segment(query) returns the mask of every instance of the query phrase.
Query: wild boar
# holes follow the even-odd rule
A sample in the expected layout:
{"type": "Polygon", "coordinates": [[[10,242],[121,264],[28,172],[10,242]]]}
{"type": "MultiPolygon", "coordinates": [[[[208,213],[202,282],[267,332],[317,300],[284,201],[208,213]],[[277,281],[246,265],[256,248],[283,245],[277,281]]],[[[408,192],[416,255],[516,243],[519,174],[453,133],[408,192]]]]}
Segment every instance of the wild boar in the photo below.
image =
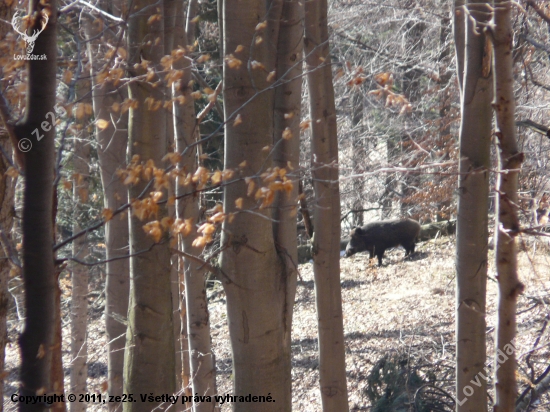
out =
{"type": "Polygon", "coordinates": [[[385,250],[394,247],[401,245],[405,248],[406,252],[405,257],[415,252],[415,241],[419,234],[421,228],[419,223],[411,219],[396,219],[369,223],[361,228],[357,227],[353,228],[350,235],[350,241],[346,248],[345,256],[348,257],[358,252],[367,251],[370,253],[370,259],[377,255],[379,266],[382,266],[382,260],[385,250]]]}

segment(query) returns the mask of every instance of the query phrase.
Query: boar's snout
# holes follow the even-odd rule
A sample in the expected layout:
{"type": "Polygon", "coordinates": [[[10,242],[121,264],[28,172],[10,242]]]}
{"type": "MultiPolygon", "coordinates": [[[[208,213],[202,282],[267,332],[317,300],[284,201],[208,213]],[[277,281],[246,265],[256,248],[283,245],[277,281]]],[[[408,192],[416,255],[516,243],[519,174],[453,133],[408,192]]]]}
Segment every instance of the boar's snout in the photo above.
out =
{"type": "Polygon", "coordinates": [[[355,254],[356,252],[357,251],[353,248],[348,246],[346,249],[344,257],[349,257],[355,254]]]}

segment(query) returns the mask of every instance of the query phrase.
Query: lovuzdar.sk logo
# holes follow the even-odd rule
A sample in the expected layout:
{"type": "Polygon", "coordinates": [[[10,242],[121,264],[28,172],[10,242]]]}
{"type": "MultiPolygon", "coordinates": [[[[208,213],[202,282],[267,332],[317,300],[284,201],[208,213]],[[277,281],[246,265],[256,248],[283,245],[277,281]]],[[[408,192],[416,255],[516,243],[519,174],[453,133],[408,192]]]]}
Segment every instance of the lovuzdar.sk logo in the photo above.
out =
{"type": "Polygon", "coordinates": [[[26,44],[26,55],[14,55],[14,59],[19,60],[47,60],[47,55],[36,55],[32,54],[33,50],[34,50],[35,42],[40,34],[43,32],[47,25],[49,18],[46,13],[39,13],[42,17],[41,26],[41,30],[34,30],[32,35],[27,34],[27,29],[21,29],[22,25],[22,20],[32,18],[29,16],[22,18],[18,10],[13,16],[11,23],[15,31],[22,37],[26,44]]]}

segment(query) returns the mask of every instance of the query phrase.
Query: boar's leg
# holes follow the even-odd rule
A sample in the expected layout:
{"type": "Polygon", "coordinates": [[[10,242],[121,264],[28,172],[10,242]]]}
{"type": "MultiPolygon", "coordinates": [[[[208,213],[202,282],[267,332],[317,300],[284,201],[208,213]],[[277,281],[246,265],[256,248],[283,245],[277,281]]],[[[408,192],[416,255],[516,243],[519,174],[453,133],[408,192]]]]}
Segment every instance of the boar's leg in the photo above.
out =
{"type": "Polygon", "coordinates": [[[413,254],[415,250],[415,244],[414,240],[409,243],[403,245],[406,251],[405,257],[413,254]]]}
{"type": "Polygon", "coordinates": [[[385,249],[381,249],[375,253],[378,258],[379,267],[380,266],[382,266],[382,259],[384,255],[385,249]]]}

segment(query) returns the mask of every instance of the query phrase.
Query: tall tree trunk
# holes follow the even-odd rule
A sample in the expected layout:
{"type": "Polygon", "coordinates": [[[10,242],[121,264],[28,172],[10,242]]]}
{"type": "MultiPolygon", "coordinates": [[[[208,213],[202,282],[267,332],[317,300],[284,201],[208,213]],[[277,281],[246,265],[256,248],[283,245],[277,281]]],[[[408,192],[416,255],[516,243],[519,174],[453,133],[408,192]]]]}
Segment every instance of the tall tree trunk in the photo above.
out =
{"type": "MultiPolygon", "coordinates": [[[[88,268],[73,261],[71,271],[72,286],[71,309],[71,356],[70,379],[70,393],[78,395],[87,393],[87,378],[88,374],[87,361],[87,323],[88,301],[88,268]]],[[[73,202],[74,206],[73,213],[73,234],[82,231],[80,223],[87,202],[89,186],[90,136],[88,130],[90,119],[85,108],[77,108],[76,112],[77,116],[76,124],[80,133],[75,139],[73,158],[73,202]]],[[[73,256],[83,262],[89,254],[88,239],[84,235],[72,241],[73,256]]],[[[80,80],[76,87],[76,95],[80,105],[90,105],[90,99],[91,83],[87,80],[80,80]]],[[[86,402],[71,402],[70,407],[70,412],[81,412],[86,410],[86,402]]]]}
{"type": "MultiPolygon", "coordinates": [[[[55,309],[54,330],[54,341],[52,345],[52,361],[50,379],[50,387],[47,394],[54,394],[60,396],[64,394],[64,371],[62,355],[62,327],[61,304],[61,290],[59,284],[59,279],[62,269],[61,267],[57,266],[55,268],[55,284],[54,305],[55,309]]],[[[54,402],[49,408],[49,412],[63,412],[67,410],[66,402],[54,402]]]]}
{"type": "MultiPolygon", "coordinates": [[[[194,246],[193,241],[199,236],[196,226],[198,222],[200,209],[200,198],[193,186],[185,187],[178,182],[177,187],[177,217],[182,220],[189,219],[193,221],[191,232],[180,240],[180,245],[186,256],[181,260],[185,283],[185,311],[186,315],[191,383],[193,394],[211,397],[211,402],[195,402],[192,409],[197,412],[210,412],[215,410],[216,403],[213,397],[216,393],[215,362],[211,347],[211,341],[209,315],[206,297],[205,280],[207,269],[199,260],[193,260],[190,256],[200,256],[205,246],[194,246]]],[[[175,101],[173,108],[174,112],[174,129],[176,137],[176,151],[183,154],[180,164],[181,169],[193,175],[197,169],[197,149],[193,146],[199,137],[199,126],[195,117],[194,100],[191,96],[192,89],[188,85],[191,80],[191,61],[184,57],[174,63],[173,68],[183,70],[184,74],[180,82],[174,84],[173,90],[175,101]],[[184,103],[179,105],[177,97],[184,97],[184,103]]],[[[195,16],[198,1],[190,0],[186,20],[182,19],[176,21],[174,42],[179,46],[184,47],[194,42],[194,25],[189,23],[195,16]]],[[[180,3],[178,16],[184,14],[180,3]]]]}
{"type": "MultiPolygon", "coordinates": [[[[36,40],[33,55],[45,55],[48,60],[31,60],[27,62],[28,76],[26,111],[24,119],[14,127],[20,150],[31,144],[31,149],[22,155],[19,149],[18,157],[23,159],[25,168],[25,182],[23,206],[23,266],[26,315],[24,331],[19,340],[21,352],[20,396],[33,396],[46,392],[50,386],[50,378],[55,315],[55,287],[54,254],[52,246],[53,234],[53,188],[55,124],[53,120],[56,91],[57,23],[56,0],[43,1],[31,0],[29,4],[30,14],[36,16],[29,28],[29,32],[41,31],[44,13],[49,14],[49,21],[36,40]],[[35,129],[43,137],[37,142],[35,129]]],[[[27,404],[21,403],[18,408],[22,411],[44,411],[46,407],[45,403],[27,404]]]]}
{"type": "MultiPolygon", "coordinates": [[[[0,158],[0,231],[2,249],[3,253],[0,257],[0,373],[4,373],[5,359],[5,348],[8,341],[7,330],[7,317],[10,299],[8,288],[8,284],[11,265],[10,260],[11,258],[10,253],[14,250],[12,247],[12,238],[11,234],[15,212],[14,208],[15,178],[9,177],[6,173],[10,165],[11,158],[7,159],[2,155],[0,158]]],[[[7,133],[0,132],[0,146],[4,154],[10,154],[12,148],[7,133]]],[[[0,399],[3,399],[4,389],[3,382],[0,382],[0,399]]],[[[0,411],[4,410],[2,404],[0,411]]]]}
{"type": "MultiPolygon", "coordinates": [[[[452,119],[449,115],[453,101],[452,94],[453,87],[450,87],[450,82],[453,77],[452,72],[448,66],[453,53],[452,42],[450,38],[451,28],[449,25],[451,21],[448,16],[443,16],[440,21],[439,42],[440,53],[438,57],[438,74],[439,126],[439,132],[438,130],[440,144],[443,145],[452,137],[451,132],[452,119]]],[[[437,205],[436,220],[439,221],[448,220],[450,217],[452,198],[450,198],[440,200],[437,205]]],[[[443,10],[446,6],[447,0],[440,0],[440,6],[443,10]]],[[[448,152],[445,155],[444,160],[450,160],[448,152]]],[[[438,181],[443,181],[443,178],[439,178],[438,181]]]]}
{"type": "MultiPolygon", "coordinates": [[[[10,177],[6,173],[12,162],[12,157],[11,155],[13,148],[10,142],[7,128],[3,127],[0,131],[0,147],[2,150],[0,157],[0,242],[3,253],[0,257],[0,374],[4,374],[5,362],[5,348],[8,341],[7,330],[7,317],[10,299],[8,288],[9,275],[12,265],[10,261],[12,258],[11,254],[13,250],[12,245],[12,238],[11,234],[13,226],[13,221],[15,213],[14,206],[15,184],[17,177],[10,177]]],[[[0,5],[0,19],[10,22],[13,14],[12,6],[3,1],[0,5]]],[[[3,41],[7,33],[11,31],[11,27],[3,23],[0,27],[0,41],[3,41]]],[[[0,84],[3,90],[6,84],[1,80],[4,78],[2,68],[0,66],[0,84]]],[[[0,399],[4,399],[4,386],[3,381],[0,384],[0,399]]],[[[0,412],[3,411],[3,402],[0,406],[0,412]]],[[[1,95],[0,99],[4,99],[1,95]]]]}
{"type": "Polygon", "coordinates": [[[465,33],[465,38],[455,37],[460,82],[461,101],[460,150],[456,259],[457,275],[457,338],[457,364],[456,368],[457,380],[457,411],[487,411],[487,379],[480,379],[480,374],[487,378],[487,373],[483,371],[486,362],[485,323],[486,297],[488,230],[488,204],[491,128],[492,122],[491,100],[493,95],[492,90],[491,50],[489,39],[483,32],[482,24],[487,22],[489,18],[487,2],[468,4],[462,8],[458,1],[455,8],[455,36],[465,33]],[[471,380],[480,380],[480,387],[471,388],[471,380]],[[466,6],[472,18],[465,17],[466,6]],[[465,49],[458,49],[462,44],[465,49]]]}
{"type": "MultiPolygon", "coordinates": [[[[107,51],[103,43],[115,43],[118,40],[108,37],[109,32],[105,32],[103,37],[95,37],[100,35],[99,26],[94,25],[89,19],[84,19],[84,28],[87,39],[88,55],[91,63],[92,93],[94,116],[96,120],[95,132],[98,144],[97,148],[101,179],[104,195],[104,207],[112,211],[117,209],[127,201],[127,189],[116,174],[117,169],[125,167],[126,162],[128,115],[120,110],[116,111],[112,108],[121,104],[126,95],[126,91],[120,89],[110,80],[100,82],[97,77],[104,68],[105,61],[101,58],[107,51]],[[102,122],[108,126],[100,128],[96,126],[102,122]]],[[[128,231],[128,221],[122,213],[105,223],[105,235],[106,255],[105,314],[107,346],[108,388],[108,396],[119,396],[123,395],[123,372],[126,325],[121,321],[127,317],[129,294],[129,259],[111,259],[128,255],[129,236],[128,231]]],[[[111,401],[108,405],[110,412],[119,409],[122,404],[111,401]]],[[[117,0],[113,5],[113,14],[120,15],[120,6],[117,0]]]]}
{"type": "MultiPolygon", "coordinates": [[[[352,166],[355,173],[362,173],[364,162],[364,142],[361,136],[363,129],[363,125],[364,95],[360,90],[356,90],[352,95],[351,102],[352,122],[353,132],[351,142],[353,152],[352,156],[352,166]]],[[[351,183],[354,194],[353,202],[351,208],[357,211],[351,215],[352,226],[362,227],[364,223],[364,212],[360,211],[363,207],[363,196],[365,183],[363,178],[355,178],[351,183]]],[[[389,187],[391,184],[391,178],[389,174],[386,180],[386,186],[382,203],[383,208],[381,212],[385,215],[391,213],[392,202],[389,187]]]]}
{"type": "MultiPolygon", "coordinates": [[[[235,215],[223,222],[221,266],[224,274],[224,286],[227,296],[228,319],[233,355],[234,392],[238,395],[255,394],[272,397],[275,401],[263,404],[264,411],[291,411],[290,351],[287,346],[292,302],[288,295],[290,290],[284,264],[278,256],[273,231],[271,208],[258,208],[257,202],[247,195],[247,184],[241,180],[224,188],[224,211],[235,215]]],[[[272,90],[264,90],[271,85],[267,74],[274,70],[283,1],[277,1],[267,4],[260,0],[248,0],[242,1],[226,0],[223,6],[224,48],[227,52],[224,68],[224,86],[226,129],[225,152],[225,167],[237,171],[241,165],[244,176],[254,176],[267,170],[272,164],[272,158],[259,155],[264,147],[273,144],[273,124],[274,94],[272,90]],[[258,66],[254,61],[261,63],[265,71],[258,66]]],[[[252,403],[235,403],[234,411],[254,411],[258,408],[252,403]]],[[[253,178],[256,184],[263,184],[261,179],[253,178]]]]}
{"type": "Polygon", "coordinates": [[[514,412],[517,393],[516,371],[517,365],[513,343],[516,333],[516,306],[517,296],[524,290],[524,285],[519,281],[517,271],[517,249],[515,239],[520,228],[517,210],[518,200],[518,175],[524,156],[518,149],[516,136],[514,84],[512,46],[511,2],[496,0],[494,6],[494,30],[493,37],[494,49],[495,99],[493,107],[495,109],[499,152],[499,170],[497,179],[496,216],[496,264],[499,289],[497,330],[495,361],[496,377],[496,393],[495,412],[514,412]]]}
{"type": "MultiPolygon", "coordinates": [[[[281,285],[285,300],[282,307],[283,311],[284,332],[283,337],[283,353],[285,359],[291,359],[291,335],[293,310],[296,291],[298,258],[297,253],[297,199],[299,195],[299,174],[293,174],[288,165],[296,170],[299,164],[300,150],[300,125],[301,115],[303,38],[304,4],[298,0],[289,0],[283,2],[277,49],[276,72],[279,80],[282,84],[275,89],[274,124],[273,142],[274,146],[273,165],[288,171],[287,175],[292,183],[292,189],[288,192],[279,192],[274,203],[274,238],[279,259],[282,263],[281,285]]],[[[291,374],[291,363],[286,361],[283,365],[289,369],[284,372],[287,376],[291,374]]]]}
{"type": "MultiPolygon", "coordinates": [[[[172,315],[170,255],[169,243],[164,236],[152,237],[143,229],[147,221],[140,219],[135,202],[129,219],[130,247],[130,294],[124,366],[124,394],[171,393],[175,391],[174,345],[172,315]]],[[[132,79],[129,88],[129,97],[138,101],[138,107],[133,106],[129,112],[129,133],[130,157],[138,156],[141,162],[153,161],[156,167],[161,167],[162,158],[167,152],[166,130],[166,112],[162,109],[154,111],[152,106],[164,103],[163,87],[156,87],[142,78],[147,72],[142,63],[147,60],[152,70],[161,70],[160,61],[163,56],[164,36],[164,17],[163,6],[154,0],[139,0],[134,2],[128,25],[128,54],[129,74],[132,79]]],[[[128,193],[130,201],[138,199],[149,183],[144,175],[129,187],[128,193]]],[[[138,401],[124,403],[123,410],[130,412],[149,412],[152,408],[151,403],[138,401]]],[[[154,216],[158,224],[168,214],[163,204],[154,216]]],[[[163,193],[162,198],[167,196],[156,177],[156,187],[151,185],[151,190],[163,193]]],[[[156,73],[152,81],[160,81],[156,73]]]]}
{"type": "Polygon", "coordinates": [[[305,3],[305,44],[312,131],[311,167],[315,193],[314,225],[315,229],[312,248],[319,335],[320,384],[323,411],[349,411],[345,366],[345,354],[340,277],[340,200],[338,178],[338,148],[335,104],[329,50],[326,0],[315,0],[305,3]]]}
{"type": "MultiPolygon", "coordinates": [[[[188,349],[182,346],[182,337],[183,333],[181,319],[181,294],[183,290],[183,285],[180,285],[179,269],[178,265],[180,257],[174,252],[171,257],[171,283],[173,330],[175,355],[174,363],[175,371],[175,392],[179,394],[183,393],[182,390],[183,366],[182,362],[183,358],[183,351],[188,349]]],[[[174,49],[176,24],[184,24],[182,2],[174,0],[163,0],[165,20],[164,21],[164,50],[166,55],[170,55],[174,49]]],[[[168,151],[176,150],[175,131],[174,125],[175,119],[173,111],[173,106],[166,115],[166,137],[168,145],[168,151]]],[[[169,202],[167,207],[169,219],[176,220],[176,207],[175,203],[169,202]]],[[[176,183],[175,179],[169,179],[168,197],[176,196],[176,183]]],[[[173,406],[174,412],[185,409],[181,402],[173,406]]],[[[164,92],[166,96],[171,96],[172,92],[172,86],[166,86],[164,92]]]]}

